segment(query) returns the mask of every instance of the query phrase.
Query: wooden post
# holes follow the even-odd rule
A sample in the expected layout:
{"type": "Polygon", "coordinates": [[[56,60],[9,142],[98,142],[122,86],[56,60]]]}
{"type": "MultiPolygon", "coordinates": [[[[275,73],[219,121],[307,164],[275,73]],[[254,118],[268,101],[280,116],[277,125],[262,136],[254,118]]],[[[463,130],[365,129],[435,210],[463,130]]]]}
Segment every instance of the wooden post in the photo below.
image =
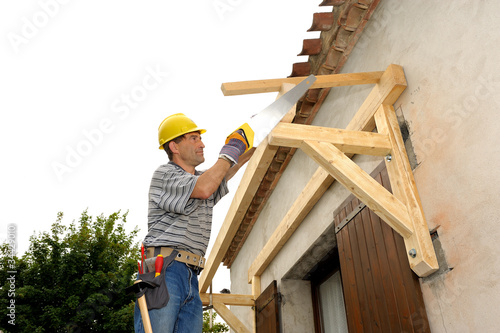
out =
{"type": "Polygon", "coordinates": [[[427,224],[419,197],[418,192],[399,127],[394,108],[390,105],[380,105],[380,107],[375,115],[375,119],[378,132],[388,134],[393,148],[390,161],[386,159],[386,165],[390,181],[393,189],[394,195],[406,205],[412,225],[413,231],[412,235],[404,238],[410,266],[415,273],[422,277],[426,276],[436,271],[439,267],[427,224]],[[408,255],[411,250],[414,255],[408,255]]]}
{"type": "MultiPolygon", "coordinates": [[[[252,288],[252,293],[255,301],[260,295],[261,293],[261,277],[256,275],[254,276],[253,276],[251,280],[252,288]]],[[[257,329],[257,324],[254,319],[253,324],[253,332],[256,333],[257,329]]],[[[254,306],[254,312],[258,310],[255,307],[254,306]]],[[[255,318],[256,318],[255,314],[254,317],[255,318]]]]}

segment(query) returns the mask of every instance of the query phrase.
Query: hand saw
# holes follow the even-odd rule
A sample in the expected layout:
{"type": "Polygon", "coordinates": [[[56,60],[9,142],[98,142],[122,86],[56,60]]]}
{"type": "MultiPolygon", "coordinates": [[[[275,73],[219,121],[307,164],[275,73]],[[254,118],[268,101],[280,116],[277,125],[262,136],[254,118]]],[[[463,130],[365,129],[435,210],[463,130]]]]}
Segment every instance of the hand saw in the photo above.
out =
{"type": "Polygon", "coordinates": [[[299,100],[317,79],[314,75],[310,75],[289,91],[264,109],[250,117],[249,121],[240,126],[236,131],[242,129],[248,142],[248,149],[258,146],[281,120],[284,116],[299,100]]]}

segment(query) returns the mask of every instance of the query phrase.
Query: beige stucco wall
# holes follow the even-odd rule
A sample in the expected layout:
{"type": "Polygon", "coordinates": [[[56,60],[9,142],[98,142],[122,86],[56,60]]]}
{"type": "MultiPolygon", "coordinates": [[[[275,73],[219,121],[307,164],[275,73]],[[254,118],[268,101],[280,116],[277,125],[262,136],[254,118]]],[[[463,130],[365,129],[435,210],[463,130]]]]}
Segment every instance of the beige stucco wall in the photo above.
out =
{"type": "MultiPolygon", "coordinates": [[[[419,166],[413,171],[430,229],[439,226],[438,232],[450,271],[421,282],[432,332],[496,332],[500,324],[498,304],[500,297],[500,226],[500,173],[496,170],[500,165],[500,135],[497,128],[500,116],[500,1],[418,1],[382,0],[342,72],[346,73],[383,70],[391,63],[403,65],[408,83],[408,87],[394,106],[401,110],[409,126],[411,138],[419,166]]],[[[232,293],[251,293],[247,278],[247,269],[317,167],[303,152],[297,152],[284,174],[231,269],[232,293]]],[[[311,212],[262,277],[263,288],[276,278],[279,284],[281,278],[331,223],[333,210],[347,197],[347,192],[335,183],[311,212]]],[[[344,128],[372,87],[337,88],[332,90],[313,124],[344,128]]],[[[359,156],[355,158],[368,173],[378,164],[372,157],[359,156]]],[[[248,309],[233,307],[234,312],[251,328],[252,313],[248,309]]]]}

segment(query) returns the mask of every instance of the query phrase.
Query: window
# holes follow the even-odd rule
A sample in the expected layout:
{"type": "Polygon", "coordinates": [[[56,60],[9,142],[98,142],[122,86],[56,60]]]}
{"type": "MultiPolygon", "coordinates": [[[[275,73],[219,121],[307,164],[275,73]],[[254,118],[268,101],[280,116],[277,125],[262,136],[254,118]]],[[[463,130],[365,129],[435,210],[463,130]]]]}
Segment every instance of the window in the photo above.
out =
{"type": "Polygon", "coordinates": [[[340,271],[339,256],[337,248],[334,248],[312,269],[308,276],[311,281],[316,333],[341,333],[348,332],[346,314],[341,276],[340,271]]]}
{"type": "Polygon", "coordinates": [[[343,294],[340,272],[338,270],[328,279],[318,286],[319,309],[321,322],[321,332],[326,333],[341,333],[348,332],[347,325],[343,294]]]}

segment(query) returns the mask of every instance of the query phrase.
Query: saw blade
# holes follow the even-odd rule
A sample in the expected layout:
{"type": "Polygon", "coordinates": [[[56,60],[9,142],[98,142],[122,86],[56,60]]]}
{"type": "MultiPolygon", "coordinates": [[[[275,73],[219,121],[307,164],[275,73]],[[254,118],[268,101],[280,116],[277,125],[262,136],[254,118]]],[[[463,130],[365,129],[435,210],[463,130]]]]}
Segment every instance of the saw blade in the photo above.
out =
{"type": "Polygon", "coordinates": [[[252,116],[248,122],[249,126],[254,132],[254,139],[253,146],[256,147],[263,141],[272,130],[281,120],[284,116],[299,100],[317,79],[314,75],[310,75],[293,88],[260,112],[252,116]]]}

